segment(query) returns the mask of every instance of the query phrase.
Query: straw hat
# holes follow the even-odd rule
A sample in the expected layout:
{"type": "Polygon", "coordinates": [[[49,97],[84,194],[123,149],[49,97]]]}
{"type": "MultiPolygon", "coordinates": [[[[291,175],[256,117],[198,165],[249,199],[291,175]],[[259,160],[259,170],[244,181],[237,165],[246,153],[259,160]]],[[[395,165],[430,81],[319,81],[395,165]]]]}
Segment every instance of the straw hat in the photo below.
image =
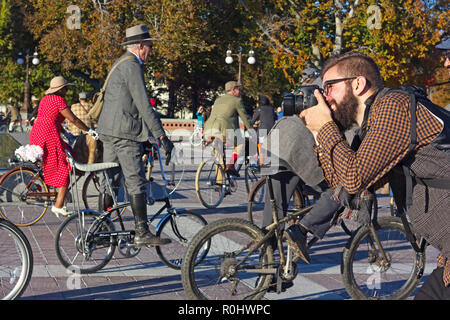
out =
{"type": "Polygon", "coordinates": [[[51,94],[56,92],[62,88],[69,85],[73,85],[73,84],[68,82],[61,76],[55,76],[50,82],[50,88],[44,93],[47,95],[51,94]]]}
{"type": "Polygon", "coordinates": [[[123,46],[131,44],[138,43],[142,41],[156,40],[157,39],[151,37],[147,26],[143,24],[140,24],[126,29],[126,33],[125,40],[121,45],[123,46]]]}

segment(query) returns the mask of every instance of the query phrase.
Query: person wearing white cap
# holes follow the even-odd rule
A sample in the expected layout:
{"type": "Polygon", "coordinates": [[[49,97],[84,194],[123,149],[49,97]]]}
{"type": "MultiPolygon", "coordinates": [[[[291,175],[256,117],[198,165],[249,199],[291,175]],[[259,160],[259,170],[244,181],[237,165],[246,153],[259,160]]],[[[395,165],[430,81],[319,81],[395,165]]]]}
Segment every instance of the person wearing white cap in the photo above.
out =
{"type": "MultiPolygon", "coordinates": [[[[150,134],[159,139],[166,153],[166,165],[170,160],[173,144],[166,135],[159,118],[150,104],[148,93],[145,82],[142,64],[147,61],[152,49],[152,38],[146,25],[140,24],[127,29],[125,39],[122,44],[128,51],[114,63],[113,68],[117,66],[110,75],[105,91],[103,107],[99,117],[97,130],[103,143],[103,161],[120,163],[120,168],[110,169],[109,176],[113,178],[112,184],[116,189],[120,182],[120,170],[122,170],[129,195],[132,212],[135,220],[135,231],[134,246],[139,247],[164,245],[170,243],[170,239],[163,239],[152,234],[149,230],[147,220],[147,206],[146,193],[148,181],[146,180],[141,156],[143,151],[143,143],[148,140],[150,134]]],[[[112,204],[112,195],[108,194],[105,181],[102,181],[99,202],[99,209],[104,210],[112,204]]]]}
{"type": "Polygon", "coordinates": [[[43,151],[42,164],[44,180],[48,185],[55,187],[58,191],[56,200],[51,210],[57,216],[62,215],[67,217],[68,213],[64,204],[69,182],[69,170],[66,158],[65,150],[71,151],[71,147],[61,139],[62,126],[62,122],[67,119],[72,122],[79,128],[90,132],[88,134],[98,137],[96,133],[74,115],[66,103],[65,98],[68,86],[73,85],[60,76],[52,78],[49,88],[39,104],[38,115],[29,135],[29,145],[39,145],[43,151]]]}

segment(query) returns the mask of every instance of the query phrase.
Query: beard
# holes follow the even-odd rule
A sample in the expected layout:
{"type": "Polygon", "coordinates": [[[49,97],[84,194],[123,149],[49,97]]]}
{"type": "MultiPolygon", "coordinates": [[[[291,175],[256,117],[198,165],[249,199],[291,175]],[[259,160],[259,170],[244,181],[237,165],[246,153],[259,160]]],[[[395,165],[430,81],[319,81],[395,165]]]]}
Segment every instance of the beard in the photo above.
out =
{"type": "Polygon", "coordinates": [[[356,98],[353,94],[350,86],[347,85],[345,94],[340,103],[337,103],[334,99],[329,102],[336,105],[336,110],[332,114],[334,120],[340,129],[344,131],[352,127],[353,124],[357,122],[355,121],[358,106],[358,102],[356,98]]]}

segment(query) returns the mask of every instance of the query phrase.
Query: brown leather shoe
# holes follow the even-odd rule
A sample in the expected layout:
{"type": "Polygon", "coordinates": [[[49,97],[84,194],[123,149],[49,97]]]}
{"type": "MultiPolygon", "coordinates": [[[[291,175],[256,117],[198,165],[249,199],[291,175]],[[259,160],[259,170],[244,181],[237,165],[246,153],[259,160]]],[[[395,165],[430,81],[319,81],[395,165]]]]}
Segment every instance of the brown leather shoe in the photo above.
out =
{"type": "Polygon", "coordinates": [[[311,259],[308,253],[307,238],[306,234],[301,231],[298,225],[294,224],[290,226],[285,230],[285,235],[289,245],[293,247],[297,256],[306,262],[310,265],[311,259]]]}

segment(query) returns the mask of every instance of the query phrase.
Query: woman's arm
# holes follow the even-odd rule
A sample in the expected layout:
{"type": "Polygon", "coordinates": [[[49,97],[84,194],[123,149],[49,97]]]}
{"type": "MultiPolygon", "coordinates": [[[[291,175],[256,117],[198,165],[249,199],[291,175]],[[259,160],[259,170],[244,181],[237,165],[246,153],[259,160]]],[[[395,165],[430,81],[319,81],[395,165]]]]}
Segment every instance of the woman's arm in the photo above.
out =
{"type": "Polygon", "coordinates": [[[71,122],[78,128],[85,131],[89,131],[91,129],[85,124],[76,116],[73,113],[70,108],[65,108],[60,112],[65,118],[71,122]]]}

